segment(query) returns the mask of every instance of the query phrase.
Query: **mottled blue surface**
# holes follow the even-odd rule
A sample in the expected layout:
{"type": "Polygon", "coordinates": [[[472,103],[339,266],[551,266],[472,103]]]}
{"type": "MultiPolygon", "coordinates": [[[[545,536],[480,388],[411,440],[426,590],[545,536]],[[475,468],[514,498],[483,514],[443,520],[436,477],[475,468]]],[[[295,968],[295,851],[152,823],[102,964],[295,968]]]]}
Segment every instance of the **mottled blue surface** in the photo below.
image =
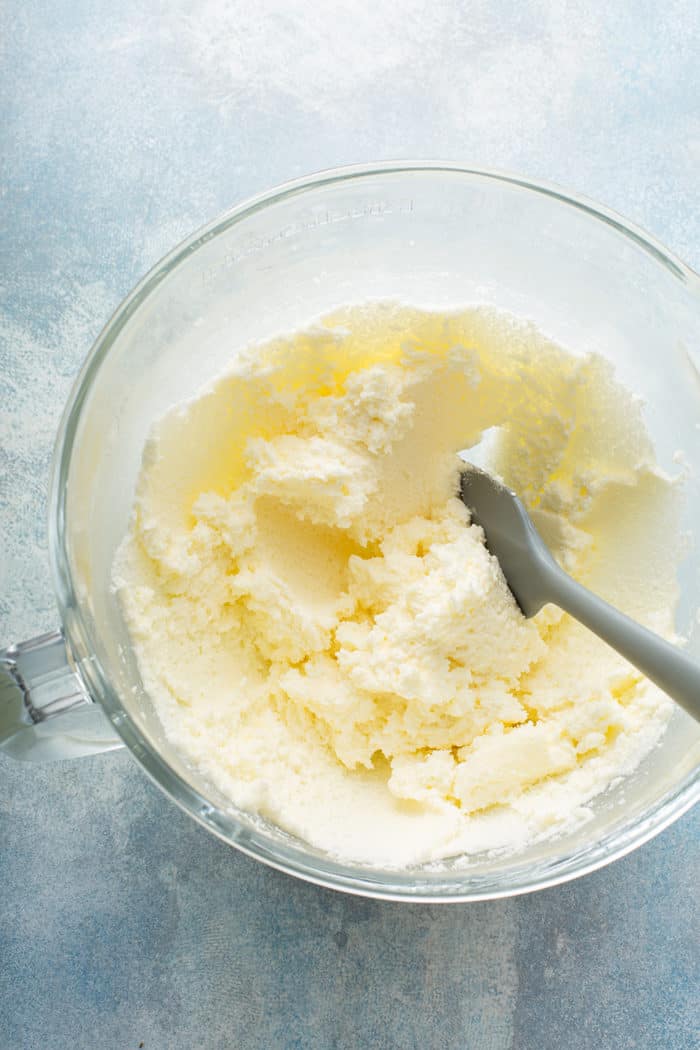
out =
{"type": "MultiPolygon", "coordinates": [[[[104,320],[140,275],[182,235],[254,191],[320,167],[379,158],[442,156],[558,181],[618,209],[653,232],[697,268],[700,263],[700,12],[694,0],[586,3],[557,0],[351,0],[165,1],[8,0],[0,11],[4,57],[0,79],[0,295],[0,640],[11,641],[55,625],[56,615],[48,579],[43,511],[52,436],[72,378],[104,320]]],[[[269,1050],[273,1048],[477,1048],[481,1050],[582,1050],[589,1047],[694,1050],[700,1042],[697,881],[699,815],[690,815],[632,856],[577,883],[518,900],[445,908],[383,904],[345,898],[264,869],[212,839],[154,791],[126,755],[28,768],[0,759],[0,1047],[60,1050],[269,1050]]]]}

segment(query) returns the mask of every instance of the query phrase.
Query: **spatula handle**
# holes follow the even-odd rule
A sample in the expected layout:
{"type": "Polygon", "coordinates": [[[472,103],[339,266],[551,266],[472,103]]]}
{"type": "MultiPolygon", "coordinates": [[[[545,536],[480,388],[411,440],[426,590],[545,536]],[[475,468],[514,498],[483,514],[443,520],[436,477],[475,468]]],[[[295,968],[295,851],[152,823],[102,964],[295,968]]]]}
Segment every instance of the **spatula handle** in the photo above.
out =
{"type": "Polygon", "coordinates": [[[700,666],[684,652],[619,611],[575,581],[556,565],[547,570],[547,587],[549,599],[582,623],[618,652],[700,722],[700,666]]]}

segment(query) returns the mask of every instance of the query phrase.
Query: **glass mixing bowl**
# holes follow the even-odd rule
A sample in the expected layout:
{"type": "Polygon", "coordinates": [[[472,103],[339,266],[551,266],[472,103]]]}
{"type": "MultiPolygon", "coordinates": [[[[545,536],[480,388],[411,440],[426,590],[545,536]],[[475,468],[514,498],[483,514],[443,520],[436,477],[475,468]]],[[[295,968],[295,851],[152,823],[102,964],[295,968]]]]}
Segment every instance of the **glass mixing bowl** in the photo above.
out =
{"type": "Polygon", "coordinates": [[[109,585],[112,557],[127,527],[143,445],[152,421],[226,367],[239,346],[297,326],[342,303],[391,297],[434,308],[488,302],[532,321],[575,354],[595,350],[611,358],[621,381],[644,398],[646,419],[661,466],[677,473],[679,448],[687,465],[685,516],[688,545],[681,571],[677,629],[689,637],[689,650],[700,658],[700,586],[695,549],[700,518],[700,380],[700,278],[663,247],[616,215],[579,198],[516,177],[446,164],[410,164],[385,164],[327,172],[287,184],[234,209],[185,241],[153,269],[121,306],[100,335],[77,379],[58,434],[50,496],[50,557],[63,630],[8,649],[0,657],[0,739],[9,754],[29,759],[93,752],[124,745],[167,795],[211,832],[253,857],[311,882],[368,896],[417,901],[469,901],[530,891],[584,874],[630,851],[676,819],[699,795],[700,728],[677,709],[661,742],[636,772],[597,798],[592,819],[576,829],[512,855],[476,855],[429,868],[380,870],[337,860],[249,814],[238,811],[170,746],[143,688],[118,603],[109,585]]]}

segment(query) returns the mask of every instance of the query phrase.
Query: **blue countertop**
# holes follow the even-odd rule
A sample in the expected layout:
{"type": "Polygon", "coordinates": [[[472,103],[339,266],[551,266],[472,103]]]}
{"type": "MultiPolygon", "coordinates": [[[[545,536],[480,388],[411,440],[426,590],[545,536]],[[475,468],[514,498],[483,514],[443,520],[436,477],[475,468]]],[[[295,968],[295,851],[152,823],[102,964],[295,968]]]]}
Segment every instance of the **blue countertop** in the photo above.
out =
{"type": "MultiPolygon", "coordinates": [[[[374,159],[439,156],[558,182],[617,209],[652,232],[698,269],[700,262],[700,9],[692,0],[591,3],[545,0],[260,1],[104,0],[8,1],[0,12],[3,43],[0,203],[0,404],[0,640],[10,643],[54,626],[57,616],[49,584],[44,520],[48,464],[61,408],[80,363],[110,312],[145,270],[188,231],[258,190],[319,168],[374,159]]],[[[700,990],[697,889],[699,813],[689,815],[636,853],[581,881],[524,898],[460,907],[405,906],[346,898],[266,869],[211,838],[154,790],[127,755],[31,767],[0,758],[0,1047],[60,1050],[238,1050],[456,1047],[483,1050],[581,1050],[585,1048],[695,1050],[700,1041],[700,990]]]]}

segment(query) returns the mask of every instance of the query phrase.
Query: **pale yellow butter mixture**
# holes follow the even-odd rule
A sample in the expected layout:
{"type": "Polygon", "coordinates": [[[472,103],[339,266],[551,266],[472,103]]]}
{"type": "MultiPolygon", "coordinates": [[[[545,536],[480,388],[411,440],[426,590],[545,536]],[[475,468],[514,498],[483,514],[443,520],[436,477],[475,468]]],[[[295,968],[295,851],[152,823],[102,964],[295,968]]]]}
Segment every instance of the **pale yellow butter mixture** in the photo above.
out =
{"type": "Polygon", "coordinates": [[[457,494],[460,450],[473,449],[523,497],[554,554],[569,572],[655,630],[671,638],[676,575],[668,551],[677,537],[675,485],[657,469],[638,401],[618,384],[602,356],[576,357],[552,344],[531,326],[485,308],[435,314],[392,303],[344,309],[307,329],[237,353],[228,373],[156,422],[144,454],[131,530],[118,555],[114,575],[144,680],[171,742],[239,807],[259,814],[325,851],[372,864],[403,865],[501,846],[515,847],[586,817],[588,801],[634,767],[656,742],[670,713],[670,702],[605,645],[550,605],[531,621],[523,617],[457,494]]]}

